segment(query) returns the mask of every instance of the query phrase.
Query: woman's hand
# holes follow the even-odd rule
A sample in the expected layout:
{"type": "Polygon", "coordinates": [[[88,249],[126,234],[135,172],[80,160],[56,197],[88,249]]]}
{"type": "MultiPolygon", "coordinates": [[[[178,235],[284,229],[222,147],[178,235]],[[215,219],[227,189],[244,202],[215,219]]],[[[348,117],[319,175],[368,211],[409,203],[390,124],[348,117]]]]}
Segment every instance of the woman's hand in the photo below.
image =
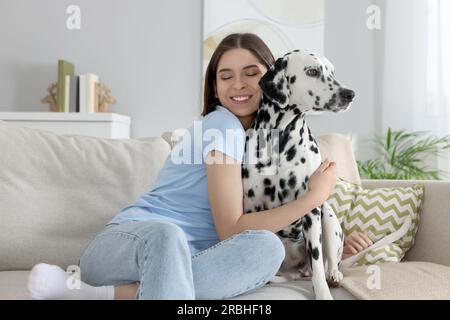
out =
{"type": "Polygon", "coordinates": [[[364,232],[359,232],[353,233],[344,239],[344,246],[342,259],[345,259],[353,255],[358,253],[367,248],[373,244],[373,242],[369,239],[367,230],[362,231],[364,232]]]}
{"type": "Polygon", "coordinates": [[[330,162],[327,158],[311,176],[309,182],[309,192],[313,198],[317,201],[317,206],[321,205],[328,199],[336,184],[337,175],[336,170],[336,162],[330,162]]]}

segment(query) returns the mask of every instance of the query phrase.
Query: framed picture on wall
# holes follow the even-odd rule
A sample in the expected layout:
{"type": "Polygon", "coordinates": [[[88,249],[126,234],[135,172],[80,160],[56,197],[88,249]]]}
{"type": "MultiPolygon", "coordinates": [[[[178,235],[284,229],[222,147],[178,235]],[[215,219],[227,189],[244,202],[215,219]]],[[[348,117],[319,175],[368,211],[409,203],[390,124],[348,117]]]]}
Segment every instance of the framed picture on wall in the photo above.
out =
{"type": "Polygon", "coordinates": [[[203,0],[203,75],[208,63],[215,49],[221,40],[229,34],[237,32],[248,32],[257,34],[269,46],[276,59],[292,49],[306,49],[323,54],[324,22],[324,0],[203,0]]]}

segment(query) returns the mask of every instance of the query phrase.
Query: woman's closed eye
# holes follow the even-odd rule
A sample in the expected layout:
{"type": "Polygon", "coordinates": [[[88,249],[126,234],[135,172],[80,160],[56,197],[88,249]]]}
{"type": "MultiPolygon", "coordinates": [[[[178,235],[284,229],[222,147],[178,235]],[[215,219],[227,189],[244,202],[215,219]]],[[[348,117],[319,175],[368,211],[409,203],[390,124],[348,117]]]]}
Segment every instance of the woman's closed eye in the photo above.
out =
{"type": "MultiPolygon", "coordinates": [[[[247,73],[246,76],[252,77],[257,75],[258,73],[259,72],[254,72],[252,73],[247,73]]],[[[232,78],[232,76],[223,76],[222,75],[221,80],[228,80],[232,78]]]]}

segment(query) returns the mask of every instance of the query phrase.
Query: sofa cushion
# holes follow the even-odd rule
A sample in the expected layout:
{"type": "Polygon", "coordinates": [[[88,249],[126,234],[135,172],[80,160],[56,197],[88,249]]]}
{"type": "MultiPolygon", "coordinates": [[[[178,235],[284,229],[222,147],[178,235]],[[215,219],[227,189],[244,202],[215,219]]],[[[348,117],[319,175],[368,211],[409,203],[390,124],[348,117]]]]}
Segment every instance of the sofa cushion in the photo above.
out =
{"type": "Polygon", "coordinates": [[[169,145],[160,137],[140,139],[117,140],[73,135],[64,136],[41,130],[22,127],[0,121],[0,270],[27,270],[40,261],[58,265],[64,268],[72,264],[77,264],[82,250],[89,240],[93,236],[126,205],[133,201],[146,190],[155,178],[170,150],[169,145]]]}
{"type": "Polygon", "coordinates": [[[390,261],[400,262],[408,250],[413,246],[419,223],[419,214],[423,200],[424,186],[418,184],[408,187],[386,188],[365,189],[358,185],[347,182],[343,180],[339,180],[328,200],[339,220],[345,236],[349,235],[355,232],[368,231],[368,236],[375,243],[365,250],[341,262],[341,266],[350,265],[362,265],[390,261]]]}
{"type": "MultiPolygon", "coordinates": [[[[314,299],[314,294],[311,281],[302,280],[300,281],[293,281],[278,283],[271,283],[257,289],[252,290],[241,295],[232,298],[227,300],[309,300],[314,299]]],[[[27,280],[30,271],[4,271],[0,273],[0,300],[30,300],[31,298],[29,291],[27,289],[27,280]]],[[[343,288],[331,288],[331,294],[335,300],[353,300],[356,298],[343,288]]]]}
{"type": "Polygon", "coordinates": [[[370,300],[450,300],[450,267],[428,262],[390,262],[381,264],[369,266],[362,266],[342,269],[344,277],[341,283],[342,287],[359,299],[370,300]]]}

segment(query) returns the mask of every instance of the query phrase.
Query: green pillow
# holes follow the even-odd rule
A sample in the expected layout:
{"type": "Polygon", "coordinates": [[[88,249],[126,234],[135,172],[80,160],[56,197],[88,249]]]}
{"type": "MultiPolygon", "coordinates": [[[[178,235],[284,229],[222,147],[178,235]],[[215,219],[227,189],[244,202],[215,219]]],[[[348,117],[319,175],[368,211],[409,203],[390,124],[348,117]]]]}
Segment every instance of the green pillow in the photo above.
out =
{"type": "Polygon", "coordinates": [[[340,266],[347,267],[355,265],[364,265],[392,261],[399,262],[413,245],[419,222],[419,214],[423,200],[424,186],[416,184],[409,187],[400,187],[365,189],[358,185],[339,179],[328,201],[338,217],[345,236],[349,235],[355,232],[368,231],[368,235],[374,244],[370,247],[355,255],[341,261],[340,266]]]}

